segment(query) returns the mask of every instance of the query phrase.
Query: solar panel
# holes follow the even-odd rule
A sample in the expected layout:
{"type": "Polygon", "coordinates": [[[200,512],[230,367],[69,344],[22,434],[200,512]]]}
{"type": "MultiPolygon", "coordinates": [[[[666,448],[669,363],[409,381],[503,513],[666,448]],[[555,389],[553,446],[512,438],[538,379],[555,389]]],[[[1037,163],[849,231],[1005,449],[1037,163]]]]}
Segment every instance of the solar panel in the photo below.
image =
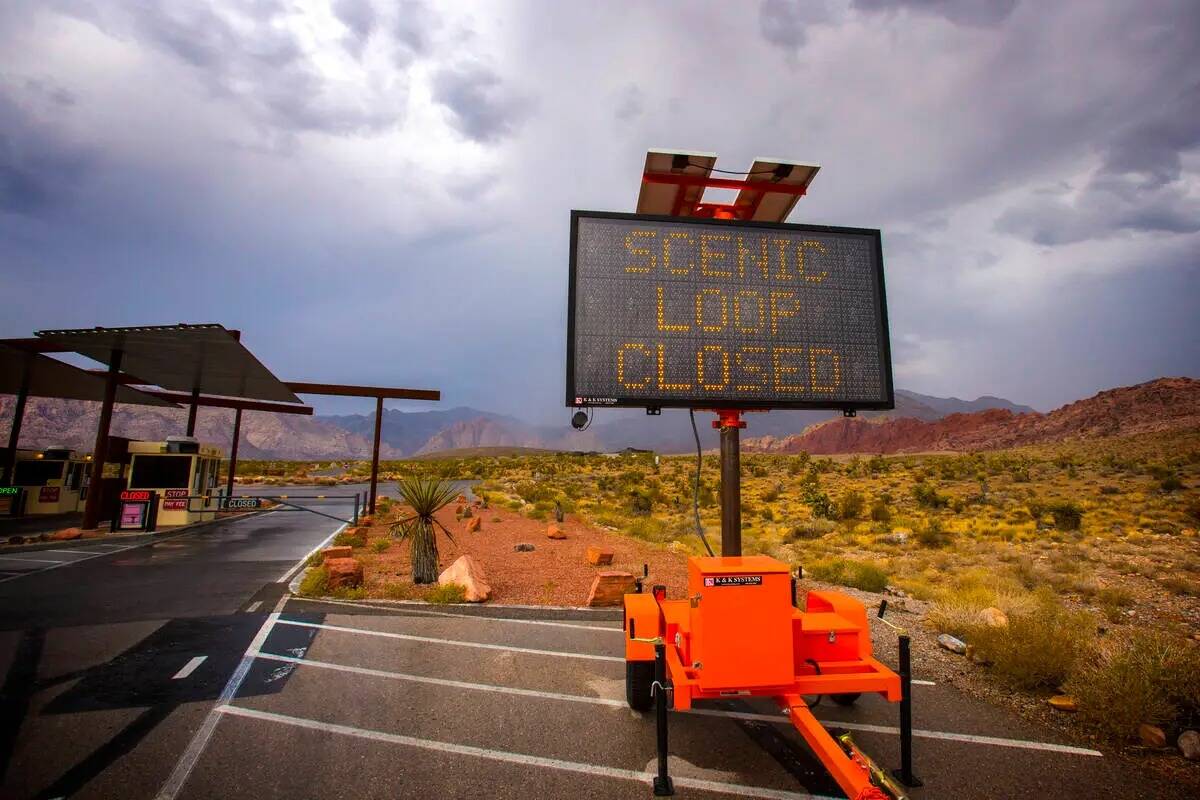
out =
{"type": "MultiPolygon", "coordinates": [[[[773,192],[746,187],[741,189],[734,203],[738,208],[753,209],[753,214],[740,218],[765,222],[784,222],[801,196],[793,193],[773,192]]],[[[808,187],[819,170],[819,166],[779,159],[758,157],[754,161],[747,179],[753,182],[769,181],[782,186],[808,187]]]]}
{"type": "Polygon", "coordinates": [[[300,399],[272,373],[229,331],[219,324],[177,325],[37,331],[37,336],[105,364],[111,364],[116,350],[123,353],[120,364],[121,371],[139,380],[170,390],[283,402],[300,403],[300,399]]]}
{"type": "MultiPolygon", "coordinates": [[[[694,205],[701,200],[705,188],[699,180],[696,185],[683,186],[642,181],[637,206],[638,213],[689,216],[694,205]]],[[[698,179],[708,179],[718,157],[715,153],[650,149],[647,153],[643,175],[681,175],[698,179]]]]}

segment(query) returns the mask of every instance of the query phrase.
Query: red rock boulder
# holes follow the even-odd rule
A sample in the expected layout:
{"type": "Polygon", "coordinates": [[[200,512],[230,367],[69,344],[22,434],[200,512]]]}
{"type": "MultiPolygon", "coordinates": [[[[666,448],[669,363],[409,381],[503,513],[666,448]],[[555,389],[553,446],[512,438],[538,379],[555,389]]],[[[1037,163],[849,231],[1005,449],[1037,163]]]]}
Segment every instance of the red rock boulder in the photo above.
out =
{"type": "Polygon", "coordinates": [[[352,557],[352,547],[348,546],[332,546],[326,548],[321,551],[323,556],[323,563],[333,559],[346,559],[352,557]]]}
{"type": "Polygon", "coordinates": [[[481,518],[476,516],[477,517],[472,517],[467,520],[466,531],[470,533],[480,531],[482,522],[481,518]]]}
{"type": "Polygon", "coordinates": [[[587,549],[587,559],[590,564],[595,565],[607,565],[612,563],[614,556],[613,551],[590,545],[587,549]]]}
{"type": "Polygon", "coordinates": [[[355,588],[361,585],[363,581],[363,566],[361,562],[353,558],[325,559],[324,566],[328,574],[327,588],[331,590],[342,588],[355,588]]]}
{"type": "Polygon", "coordinates": [[[465,588],[465,601],[470,602],[483,602],[489,599],[492,590],[485,577],[482,568],[476,560],[470,555],[463,555],[440,574],[438,580],[438,584],[459,584],[465,588]]]}
{"type": "Polygon", "coordinates": [[[624,594],[633,593],[636,589],[635,577],[630,573],[618,571],[602,571],[596,577],[591,587],[586,605],[595,607],[602,606],[621,606],[624,594]]]}
{"type": "Polygon", "coordinates": [[[566,539],[567,537],[565,533],[557,524],[551,523],[547,529],[546,536],[551,539],[560,540],[566,539]]]}
{"type": "Polygon", "coordinates": [[[82,530],[77,527],[73,527],[60,530],[54,533],[50,538],[55,541],[59,541],[74,540],[82,538],[83,534],[82,530]]]}

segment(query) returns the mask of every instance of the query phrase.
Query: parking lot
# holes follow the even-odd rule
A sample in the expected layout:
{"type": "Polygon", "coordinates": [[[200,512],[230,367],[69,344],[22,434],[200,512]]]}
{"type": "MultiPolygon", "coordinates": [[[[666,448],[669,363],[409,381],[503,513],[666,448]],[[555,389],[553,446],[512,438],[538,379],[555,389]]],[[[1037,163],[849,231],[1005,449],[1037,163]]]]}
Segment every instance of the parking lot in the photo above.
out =
{"type": "MultiPolygon", "coordinates": [[[[654,721],[625,707],[620,621],[537,617],[518,618],[417,608],[379,610],[365,605],[320,603],[283,598],[247,648],[240,681],[236,673],[172,774],[161,797],[200,798],[223,792],[270,796],[394,797],[406,793],[447,796],[646,798],[655,756],[654,721]]],[[[917,773],[926,783],[912,797],[1147,796],[1130,776],[1092,750],[1058,744],[947,687],[924,684],[915,688],[917,773]]],[[[838,789],[783,718],[770,704],[730,702],[671,717],[671,769],[679,797],[739,796],[772,798],[839,797],[838,789]]],[[[898,763],[895,707],[869,696],[849,710],[822,703],[816,713],[834,729],[847,729],[883,765],[898,763]]]]}

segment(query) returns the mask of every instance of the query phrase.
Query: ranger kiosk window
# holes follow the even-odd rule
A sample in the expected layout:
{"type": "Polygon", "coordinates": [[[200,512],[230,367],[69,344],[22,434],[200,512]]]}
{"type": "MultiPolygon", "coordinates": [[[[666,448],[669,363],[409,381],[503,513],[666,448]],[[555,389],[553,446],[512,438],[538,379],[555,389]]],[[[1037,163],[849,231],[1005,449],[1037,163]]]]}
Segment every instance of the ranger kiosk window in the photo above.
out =
{"type": "Polygon", "coordinates": [[[886,409],[894,406],[880,235],[879,230],[572,211],[566,402],[569,406],[886,409]]]}
{"type": "Polygon", "coordinates": [[[133,457],[129,487],[133,489],[188,488],[193,455],[170,455],[138,454],[133,457]]]}
{"type": "Polygon", "coordinates": [[[16,462],[12,484],[18,486],[46,486],[50,480],[62,480],[66,461],[37,459],[35,460],[24,460],[16,462]]]}

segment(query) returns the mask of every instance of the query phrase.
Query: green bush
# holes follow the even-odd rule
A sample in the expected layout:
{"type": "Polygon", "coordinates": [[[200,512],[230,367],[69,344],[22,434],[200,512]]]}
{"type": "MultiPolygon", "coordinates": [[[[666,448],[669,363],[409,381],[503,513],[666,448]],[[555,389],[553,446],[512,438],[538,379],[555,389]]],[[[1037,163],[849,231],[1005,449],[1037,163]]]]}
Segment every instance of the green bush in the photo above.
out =
{"type": "Polygon", "coordinates": [[[1081,719],[1100,733],[1119,740],[1130,740],[1136,736],[1139,725],[1146,722],[1171,728],[1177,723],[1195,719],[1200,712],[1200,672],[1196,668],[1200,655],[1195,645],[1164,632],[1144,629],[1135,629],[1113,636],[1095,649],[1091,657],[1080,660],[1076,669],[1064,688],[1078,699],[1081,719]]]}
{"type": "Polygon", "coordinates": [[[870,514],[871,519],[876,522],[886,523],[890,522],[892,515],[887,503],[881,499],[874,501],[871,507],[870,514]]]}
{"type": "Polygon", "coordinates": [[[865,506],[865,500],[862,494],[854,489],[842,495],[838,503],[838,517],[843,520],[850,520],[857,519],[862,513],[865,506]]]}
{"type": "Polygon", "coordinates": [[[392,543],[390,539],[379,539],[371,543],[370,548],[374,553],[382,553],[388,549],[389,549],[392,543]]]}
{"type": "Polygon", "coordinates": [[[833,522],[823,519],[812,519],[800,523],[792,527],[785,536],[790,541],[818,539],[834,531],[837,527],[833,522]]]}
{"type": "Polygon", "coordinates": [[[1056,529],[1066,531],[1072,531],[1080,529],[1083,512],[1076,504],[1069,502],[1059,502],[1047,506],[1046,510],[1053,517],[1056,529]]]}
{"type": "Polygon", "coordinates": [[[1174,492],[1185,488],[1182,482],[1176,475],[1171,475],[1161,480],[1160,487],[1161,491],[1168,493],[1174,492]]]}
{"type": "Polygon", "coordinates": [[[328,595],[328,572],[322,565],[308,569],[299,586],[298,592],[299,596],[316,597],[328,595]]]}
{"type": "Polygon", "coordinates": [[[916,533],[916,538],[919,544],[924,547],[935,548],[946,547],[951,541],[951,536],[944,529],[939,519],[933,518],[926,521],[916,533]]]}
{"type": "Polygon", "coordinates": [[[438,584],[426,597],[428,602],[438,604],[453,604],[465,602],[465,587],[460,584],[454,583],[438,584]]]}
{"type": "Polygon", "coordinates": [[[352,533],[347,529],[336,536],[333,543],[338,546],[349,546],[353,548],[361,548],[366,546],[366,538],[364,533],[352,533]]]}
{"type": "Polygon", "coordinates": [[[829,583],[847,586],[870,592],[881,592],[888,584],[888,574],[874,563],[840,558],[834,558],[817,561],[806,567],[806,571],[812,578],[829,583]]]}
{"type": "Polygon", "coordinates": [[[1067,610],[1050,596],[1043,596],[1035,610],[1010,617],[1009,624],[1004,627],[979,626],[966,635],[981,659],[990,663],[992,672],[1015,687],[1030,690],[1056,689],[1066,680],[1089,649],[1094,635],[1094,625],[1088,613],[1067,610]]]}
{"type": "Polygon", "coordinates": [[[935,509],[946,507],[949,503],[949,499],[945,496],[937,492],[936,487],[923,481],[914,484],[911,489],[912,495],[917,504],[922,507],[935,509]]]}

